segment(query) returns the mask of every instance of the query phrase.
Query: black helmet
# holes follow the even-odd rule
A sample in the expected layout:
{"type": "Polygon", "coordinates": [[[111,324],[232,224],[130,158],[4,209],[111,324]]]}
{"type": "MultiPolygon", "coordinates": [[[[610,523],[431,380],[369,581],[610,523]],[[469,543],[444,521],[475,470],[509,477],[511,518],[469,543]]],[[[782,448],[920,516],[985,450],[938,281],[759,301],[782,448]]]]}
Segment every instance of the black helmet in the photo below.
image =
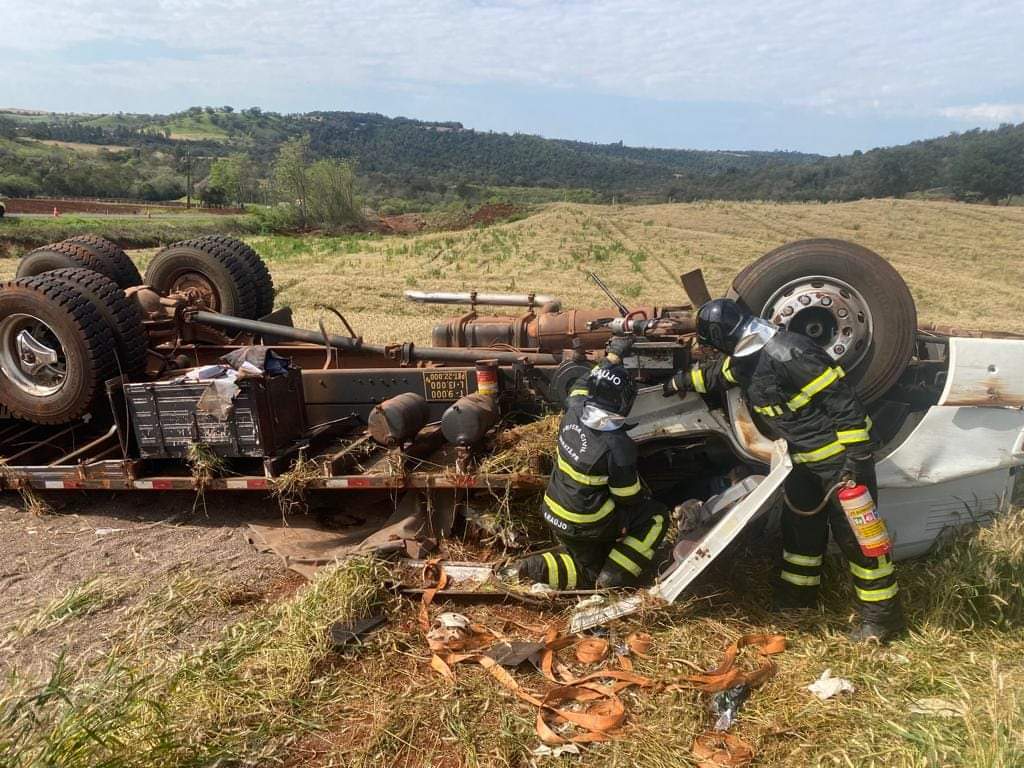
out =
{"type": "Polygon", "coordinates": [[[744,329],[751,318],[750,313],[744,309],[736,302],[730,299],[716,299],[706,303],[699,309],[697,326],[698,342],[712,347],[728,354],[732,353],[741,337],[744,329]]]}
{"type": "Polygon", "coordinates": [[[621,416],[627,416],[632,407],[637,395],[637,387],[631,374],[623,365],[605,362],[593,368],[588,378],[589,402],[602,409],[621,416]]]}

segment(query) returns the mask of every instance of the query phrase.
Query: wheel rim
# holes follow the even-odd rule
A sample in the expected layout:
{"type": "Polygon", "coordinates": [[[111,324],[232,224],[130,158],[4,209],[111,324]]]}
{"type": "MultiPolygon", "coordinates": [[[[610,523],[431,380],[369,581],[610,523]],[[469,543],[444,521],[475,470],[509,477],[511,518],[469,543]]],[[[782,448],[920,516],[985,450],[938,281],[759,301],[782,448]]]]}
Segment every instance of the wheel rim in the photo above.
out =
{"type": "Polygon", "coordinates": [[[194,271],[186,271],[175,274],[169,287],[169,293],[183,293],[202,304],[211,311],[220,311],[221,303],[219,294],[213,283],[204,274],[194,271]]]}
{"type": "Polygon", "coordinates": [[[63,348],[57,335],[47,323],[37,317],[26,314],[12,314],[0,321],[0,370],[10,382],[27,394],[38,397],[48,397],[60,391],[67,379],[67,363],[63,348]]]}
{"type": "Polygon", "coordinates": [[[800,278],[784,285],[771,296],[762,309],[761,316],[792,331],[804,334],[816,342],[838,363],[848,370],[856,366],[869,350],[873,331],[872,316],[867,302],[859,292],[847,283],[833,277],[811,276],[800,278]]]}

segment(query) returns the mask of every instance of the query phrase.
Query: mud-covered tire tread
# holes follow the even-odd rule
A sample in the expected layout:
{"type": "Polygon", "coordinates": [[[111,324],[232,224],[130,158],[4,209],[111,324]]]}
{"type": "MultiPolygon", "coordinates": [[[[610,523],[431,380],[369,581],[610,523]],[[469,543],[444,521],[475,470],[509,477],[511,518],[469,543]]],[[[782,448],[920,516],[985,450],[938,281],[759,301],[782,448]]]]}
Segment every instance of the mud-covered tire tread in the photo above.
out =
{"type": "Polygon", "coordinates": [[[116,244],[104,238],[93,235],[76,235],[63,241],[81,246],[92,252],[96,258],[105,261],[111,271],[117,277],[109,275],[122,290],[142,284],[142,277],[137,267],[124,250],[116,244]]]}
{"type": "Polygon", "coordinates": [[[759,313],[772,294],[781,286],[800,277],[815,275],[830,276],[843,280],[858,290],[868,303],[874,322],[871,343],[865,356],[848,374],[847,378],[863,401],[870,402],[884,394],[897,380],[906,368],[913,355],[917,325],[916,307],[908,287],[898,271],[884,258],[868,248],[844,240],[820,238],[797,241],[776,248],[742,270],[734,280],[731,296],[740,299],[752,312],[759,313]]]}
{"type": "Polygon", "coordinates": [[[202,242],[206,242],[225,247],[242,259],[249,268],[253,279],[258,297],[256,319],[269,314],[273,311],[274,301],[274,287],[272,277],[264,261],[252,247],[237,238],[226,235],[208,235],[196,239],[202,242]]]}
{"type": "Polygon", "coordinates": [[[113,331],[86,295],[69,282],[44,274],[20,278],[0,284],[0,313],[6,289],[13,287],[34,292],[40,297],[40,301],[54,305],[70,319],[82,341],[91,372],[81,371],[81,377],[85,384],[84,390],[59,414],[42,414],[9,399],[7,381],[0,389],[0,402],[5,405],[14,417],[41,424],[63,424],[75,420],[87,412],[102,392],[104,382],[117,375],[113,331]]]}
{"type": "Polygon", "coordinates": [[[198,238],[171,244],[159,252],[148,265],[145,278],[146,282],[159,292],[166,292],[170,286],[162,284],[163,280],[159,278],[159,273],[168,261],[174,258],[176,253],[191,251],[193,256],[198,253],[218,264],[230,277],[237,295],[238,306],[225,313],[248,319],[257,319],[258,297],[255,282],[245,261],[231,249],[222,244],[206,242],[198,238]]]}
{"type": "Polygon", "coordinates": [[[139,307],[133,302],[129,301],[124,292],[114,281],[94,271],[75,268],[51,271],[46,275],[68,281],[79,287],[94,304],[111,328],[116,344],[120,373],[131,376],[141,372],[145,367],[147,359],[147,337],[139,307]]]}
{"type": "Polygon", "coordinates": [[[62,241],[37,248],[23,255],[19,263],[16,274],[18,278],[35,276],[56,269],[74,267],[86,268],[103,274],[116,282],[118,276],[113,264],[103,257],[81,244],[62,241]]]}

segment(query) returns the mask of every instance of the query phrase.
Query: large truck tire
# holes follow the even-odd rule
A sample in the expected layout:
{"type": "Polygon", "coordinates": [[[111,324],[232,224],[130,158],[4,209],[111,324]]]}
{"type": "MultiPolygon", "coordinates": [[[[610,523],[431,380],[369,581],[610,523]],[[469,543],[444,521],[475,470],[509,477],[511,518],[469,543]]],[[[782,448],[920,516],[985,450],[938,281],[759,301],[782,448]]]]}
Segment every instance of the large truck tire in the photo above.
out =
{"type": "Polygon", "coordinates": [[[14,417],[40,424],[66,424],[86,414],[103,391],[103,382],[117,375],[114,337],[109,325],[85,293],[69,281],[45,275],[19,278],[0,286],[0,404],[6,407],[14,417]]]}
{"type": "Polygon", "coordinates": [[[221,244],[205,242],[197,239],[175,243],[161,250],[152,260],[146,270],[145,282],[158,292],[164,294],[189,291],[197,293],[202,303],[210,310],[247,319],[257,319],[259,311],[257,286],[245,261],[232,250],[221,244]]]}
{"type": "Polygon", "coordinates": [[[110,327],[116,344],[117,364],[120,374],[131,376],[142,372],[146,367],[148,342],[141,313],[137,304],[129,300],[115,282],[94,271],[78,268],[51,271],[47,275],[73,284],[90,300],[110,327]]]}
{"type": "Polygon", "coordinates": [[[93,270],[117,282],[126,278],[122,266],[82,244],[64,241],[59,243],[50,244],[33,250],[24,255],[19,262],[16,277],[29,277],[39,275],[52,270],[77,267],[93,270]]]}
{"type": "Polygon", "coordinates": [[[768,253],[741,271],[734,281],[731,294],[753,312],[817,341],[847,373],[847,378],[863,401],[870,402],[884,394],[905,370],[913,354],[917,324],[916,308],[911,293],[899,273],[881,256],[862,246],[836,239],[809,239],[786,244],[768,253]]]}
{"type": "Polygon", "coordinates": [[[236,238],[225,235],[209,235],[198,238],[199,241],[225,247],[243,260],[248,267],[258,295],[256,320],[273,312],[274,304],[274,287],[272,278],[268,269],[262,258],[251,246],[236,238]]]}
{"type": "Polygon", "coordinates": [[[88,235],[77,235],[63,241],[82,246],[93,254],[96,259],[103,262],[107,268],[103,273],[111,277],[122,290],[142,284],[142,277],[137,267],[123,249],[114,243],[98,236],[88,235]]]}

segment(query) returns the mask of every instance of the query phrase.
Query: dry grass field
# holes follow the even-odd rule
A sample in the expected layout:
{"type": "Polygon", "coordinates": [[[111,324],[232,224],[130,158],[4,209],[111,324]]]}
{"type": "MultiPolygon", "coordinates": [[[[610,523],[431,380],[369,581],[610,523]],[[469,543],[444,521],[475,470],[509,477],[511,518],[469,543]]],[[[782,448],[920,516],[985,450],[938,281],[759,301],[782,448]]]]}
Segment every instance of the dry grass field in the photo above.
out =
{"type": "MultiPolygon", "coordinates": [[[[479,668],[460,667],[457,684],[435,675],[411,605],[382,591],[380,565],[359,561],[328,571],[297,592],[277,587],[281,568],[225,545],[216,567],[205,567],[209,535],[228,536],[244,512],[232,499],[190,518],[191,500],[106,514],[126,500],[93,500],[83,509],[66,500],[57,516],[36,518],[10,508],[2,510],[12,564],[0,566],[0,590],[8,589],[20,555],[46,563],[50,574],[21,585],[0,609],[0,668],[11,676],[0,682],[0,764],[3,768],[219,766],[491,766],[573,765],[660,768],[693,765],[690,742],[709,725],[705,698],[694,692],[643,691],[623,693],[629,718],[621,739],[584,748],[582,756],[537,757],[533,710],[518,703],[479,668]],[[345,655],[330,652],[324,634],[331,622],[385,610],[388,626],[345,655]],[[59,557],[72,558],[78,541],[90,554],[62,568],[59,557]],[[100,525],[126,528],[102,542],[94,530],[100,525]],[[188,547],[176,568],[175,548],[188,547]]],[[[484,229],[406,237],[254,237],[249,240],[267,259],[279,290],[277,302],[295,306],[299,325],[337,327],[335,319],[314,306],[333,304],[370,340],[428,340],[430,326],[453,308],[412,306],[401,298],[407,288],[541,291],[560,295],[568,306],[604,305],[584,271],[597,270],[628,302],[679,303],[678,273],[701,266],[714,292],[724,290],[738,267],[790,239],[827,236],[855,240],[889,257],[911,285],[922,320],[1024,331],[1024,209],[885,200],[838,205],[703,204],[639,207],[552,205],[523,220],[484,229]]],[[[842,562],[829,563],[822,608],[784,617],[766,613],[771,553],[752,547],[712,569],[697,599],[615,625],[613,641],[638,628],[653,634],[653,652],[636,663],[639,672],[664,679],[716,664],[725,643],[746,632],[781,632],[790,639],[775,677],[753,692],[732,731],[756,747],[755,766],[806,766],[932,768],[948,766],[1018,768],[1024,761],[1024,517],[1017,512],[931,556],[901,566],[900,577],[912,632],[887,648],[853,646],[842,637],[850,622],[850,596],[842,562]],[[827,668],[853,682],[856,692],[822,703],[804,689],[827,668]]],[[[557,616],[518,608],[459,604],[475,620],[520,638],[527,634],[514,623],[541,624],[557,616]]],[[[13,274],[15,262],[0,259],[0,278],[13,274]]],[[[538,676],[520,672],[522,682],[541,689],[538,676]]]]}

